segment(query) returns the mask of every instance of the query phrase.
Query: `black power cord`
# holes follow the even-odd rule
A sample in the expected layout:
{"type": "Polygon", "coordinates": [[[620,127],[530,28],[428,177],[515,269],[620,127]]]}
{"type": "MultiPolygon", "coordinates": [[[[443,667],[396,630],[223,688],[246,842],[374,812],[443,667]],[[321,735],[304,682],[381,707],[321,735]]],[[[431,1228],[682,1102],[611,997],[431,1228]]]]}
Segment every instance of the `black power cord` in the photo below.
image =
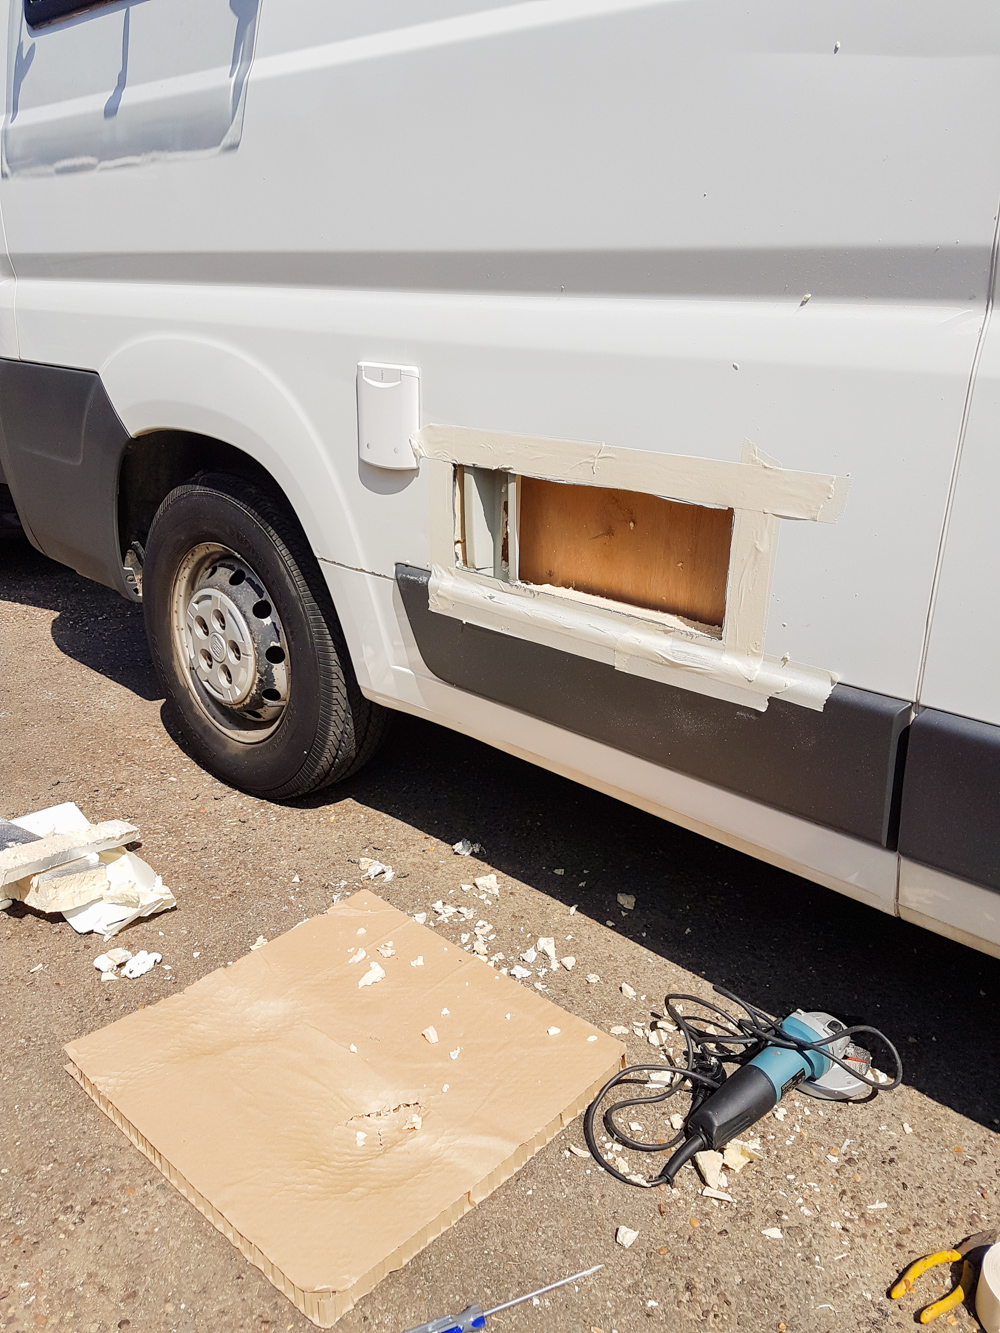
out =
{"type": "Polygon", "coordinates": [[[604,1085],[586,1111],[583,1124],[586,1145],[599,1165],[623,1183],[647,1187],[674,1182],[661,1174],[647,1179],[620,1171],[604,1156],[597,1144],[594,1122],[602,1104],[615,1087],[634,1085],[648,1088],[657,1082],[638,1075],[653,1073],[669,1075],[666,1084],[654,1095],[634,1096],[616,1102],[604,1111],[601,1119],[610,1138],[633,1152],[670,1153],[686,1139],[683,1129],[664,1142],[646,1143],[635,1140],[621,1128],[614,1117],[629,1108],[659,1105],[684,1092],[691,1094],[685,1120],[728,1078],[725,1064],[745,1065],[769,1045],[805,1053],[819,1049],[830,1060],[872,1091],[864,1099],[799,1085],[799,1091],[822,1100],[867,1102],[881,1091],[890,1091],[899,1086],[903,1074],[900,1056],[891,1041],[879,1030],[863,1023],[840,1028],[829,1036],[809,1043],[787,1035],[780,1027],[781,1021],[718,986],[714,991],[743,1011],[735,1016],[709,1001],[689,994],[675,993],[665,996],[665,1010],[685,1041],[685,1065],[639,1064],[620,1071],[604,1085]],[[897,1071],[894,1078],[882,1084],[831,1052],[829,1045],[863,1034],[877,1039],[891,1055],[897,1071]],[[700,1007],[703,1013],[686,1015],[677,1006],[681,1002],[700,1007]]]}

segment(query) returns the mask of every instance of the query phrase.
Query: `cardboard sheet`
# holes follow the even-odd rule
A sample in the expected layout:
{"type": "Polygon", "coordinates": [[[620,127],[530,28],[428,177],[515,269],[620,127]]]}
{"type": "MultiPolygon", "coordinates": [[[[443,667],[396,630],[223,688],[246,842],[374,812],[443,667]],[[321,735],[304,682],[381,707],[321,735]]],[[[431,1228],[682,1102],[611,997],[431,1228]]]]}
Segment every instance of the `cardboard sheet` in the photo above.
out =
{"type": "Polygon", "coordinates": [[[512,980],[365,890],[162,1002],[68,1045],[69,1071],[139,1149],[315,1323],[328,1328],[388,1272],[400,1266],[510,1176],[575,1116],[622,1063],[622,1044],[512,980]],[[385,973],[372,981],[373,963],[385,973]]]}

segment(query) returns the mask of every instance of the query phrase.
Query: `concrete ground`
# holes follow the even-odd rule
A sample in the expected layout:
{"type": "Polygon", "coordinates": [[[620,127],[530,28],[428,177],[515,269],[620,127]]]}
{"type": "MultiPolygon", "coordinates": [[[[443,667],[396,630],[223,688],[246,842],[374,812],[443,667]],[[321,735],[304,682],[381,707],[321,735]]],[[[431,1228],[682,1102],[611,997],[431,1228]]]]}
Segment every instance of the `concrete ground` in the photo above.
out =
{"type": "MultiPolygon", "coordinates": [[[[578,1119],[501,1188],[377,1288],[340,1322],[341,1330],[402,1329],[475,1300],[493,1303],[600,1262],[596,1276],[490,1321],[498,1332],[607,1333],[692,1325],[782,1333],[910,1327],[921,1302],[945,1291],[946,1271],[925,1277],[913,1297],[890,1303],[886,1291],[907,1261],[997,1222],[1000,1104],[997,1004],[1000,964],[441,729],[402,717],[379,759],[346,785],[282,808],[251,799],[206,776],[177,746],[149,666],[139,610],[14,541],[0,544],[0,813],[11,816],[72,799],[94,820],[124,817],[140,826],[144,854],[178,895],[177,910],[131,926],[115,943],[161,951],[165,965],[138,980],[103,983],[91,964],[102,942],[18,905],[0,919],[0,1328],[23,1333],[49,1327],[84,1333],[304,1330],[312,1326],[128,1142],[64,1072],[63,1044],[178,990],[319,911],[359,884],[358,857],[375,856],[396,868],[394,881],[376,891],[413,913],[491,869],[501,884],[493,945],[512,958],[539,935],[552,935],[578,965],[544,977],[553,1001],[604,1027],[647,1020],[669,989],[707,994],[719,983],[777,1014],[801,1005],[869,1019],[897,1041],[905,1061],[905,1087],[864,1106],[823,1106],[792,1096],[785,1119],[760,1123],[764,1159],[729,1179],[734,1205],[705,1198],[690,1167],[675,1192],[625,1187],[568,1148],[583,1143],[578,1119]],[[464,862],[450,848],[463,835],[483,844],[481,856],[464,862]],[[629,1250],[614,1243],[621,1223],[640,1232],[629,1250]],[[634,911],[620,908],[617,893],[635,894],[634,911]],[[630,1003],[618,987],[625,980],[640,994],[630,1003]]],[[[975,1328],[974,1316],[961,1307],[938,1326],[975,1328]]],[[[629,1035],[630,1056],[650,1059],[650,1047],[629,1035]]]]}

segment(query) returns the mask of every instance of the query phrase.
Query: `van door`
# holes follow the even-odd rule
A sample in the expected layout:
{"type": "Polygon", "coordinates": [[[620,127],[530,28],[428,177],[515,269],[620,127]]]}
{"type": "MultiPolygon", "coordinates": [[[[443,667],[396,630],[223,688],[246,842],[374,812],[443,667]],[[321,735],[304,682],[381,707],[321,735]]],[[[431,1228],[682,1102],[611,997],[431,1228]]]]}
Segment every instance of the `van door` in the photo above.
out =
{"type": "Polygon", "coordinates": [[[987,331],[964,436],[961,441],[919,699],[920,710],[911,728],[904,785],[899,848],[902,858],[899,899],[901,913],[959,938],[974,936],[1000,948],[1000,545],[997,539],[997,505],[1000,492],[1000,328],[994,318],[987,331]]]}

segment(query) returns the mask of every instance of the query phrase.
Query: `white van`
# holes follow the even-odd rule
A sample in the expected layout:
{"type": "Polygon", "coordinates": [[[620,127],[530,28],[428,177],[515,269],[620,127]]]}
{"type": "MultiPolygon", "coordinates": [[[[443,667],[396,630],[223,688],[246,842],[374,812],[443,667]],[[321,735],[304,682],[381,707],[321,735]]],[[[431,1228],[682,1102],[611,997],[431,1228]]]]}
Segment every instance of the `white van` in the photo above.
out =
{"type": "Polygon", "coordinates": [[[392,708],[456,729],[858,899],[1000,956],[1000,542],[1000,329],[991,326],[1000,190],[1000,18],[987,0],[758,0],[7,0],[0,21],[7,58],[0,197],[5,243],[0,299],[0,466],[26,531],[39,550],[143,603],[151,650],[192,754],[220,777],[262,797],[291,798],[347,776],[375,751],[392,708]]]}

